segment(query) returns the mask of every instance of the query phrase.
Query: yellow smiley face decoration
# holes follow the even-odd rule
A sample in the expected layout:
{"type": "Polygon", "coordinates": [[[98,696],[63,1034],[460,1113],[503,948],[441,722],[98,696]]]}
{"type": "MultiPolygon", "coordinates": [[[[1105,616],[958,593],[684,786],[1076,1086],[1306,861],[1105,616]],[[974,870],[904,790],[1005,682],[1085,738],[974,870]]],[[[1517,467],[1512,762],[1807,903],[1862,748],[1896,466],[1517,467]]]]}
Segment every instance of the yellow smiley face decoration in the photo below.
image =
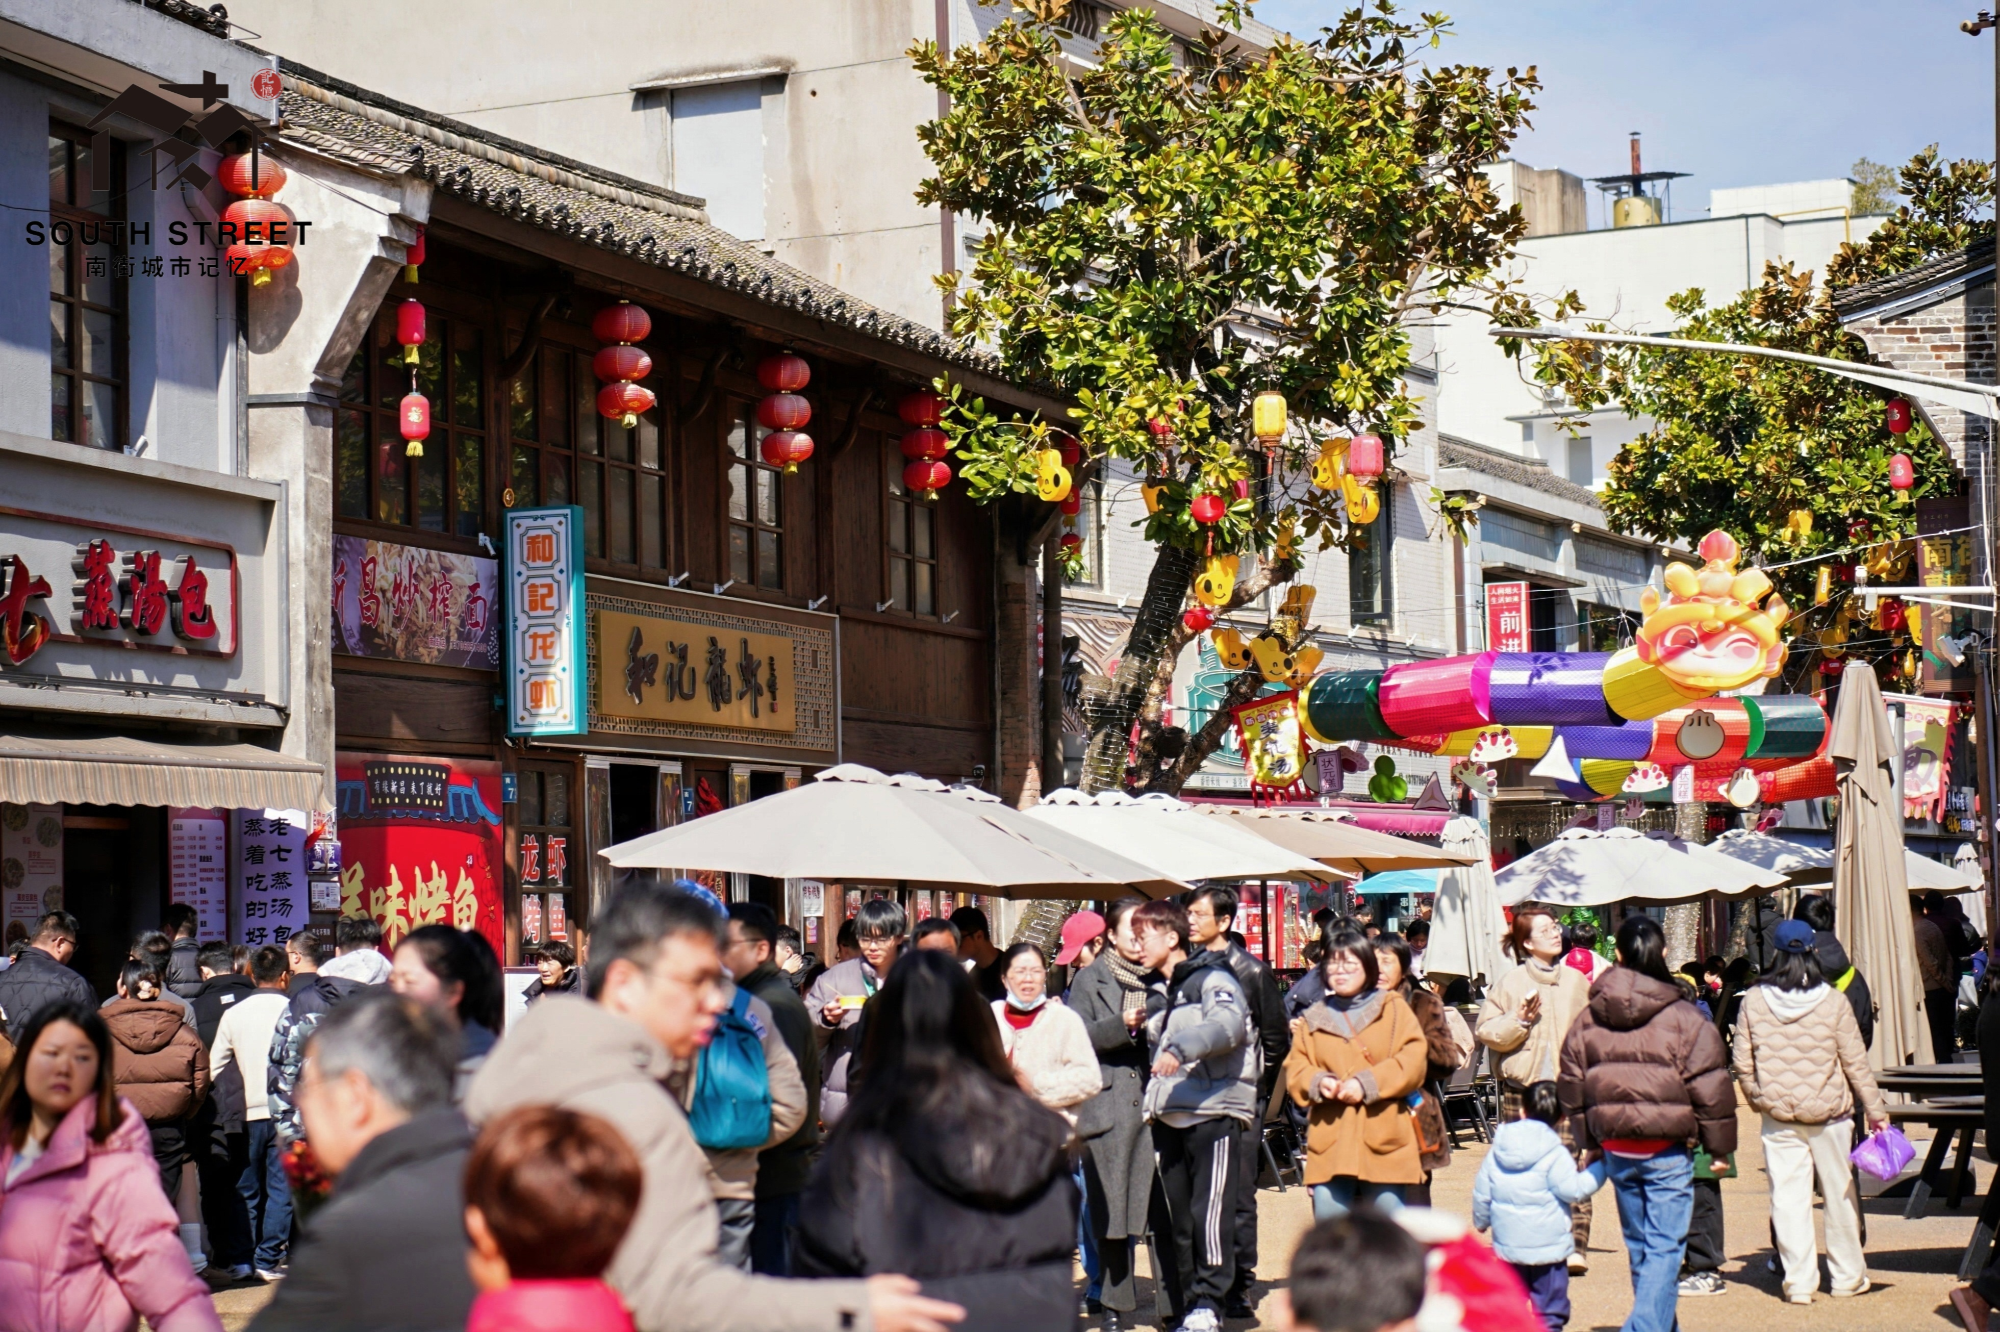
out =
{"type": "Polygon", "coordinates": [[[1235,555],[1209,556],[1194,579],[1194,596],[1201,605],[1219,609],[1227,605],[1234,591],[1238,559],[1235,555]]]}
{"type": "Polygon", "coordinates": [[[1346,474],[1341,482],[1349,523],[1358,526],[1365,526],[1373,522],[1380,512],[1380,497],[1373,486],[1358,479],[1351,474],[1346,474]]]}
{"type": "Polygon", "coordinates": [[[1345,466],[1349,443],[1346,437],[1328,439],[1322,442],[1319,454],[1312,465],[1311,476],[1312,484],[1321,490],[1332,491],[1340,488],[1346,475],[1345,466]]]}
{"type": "Polygon", "coordinates": [[[1241,632],[1232,628],[1220,628],[1212,631],[1211,638],[1219,660],[1226,669],[1239,672],[1249,667],[1252,659],[1247,641],[1241,632]]]}
{"type": "Polygon", "coordinates": [[[1037,452],[1037,491],[1039,498],[1046,502],[1059,502],[1069,495],[1072,484],[1071,473],[1062,464],[1062,454],[1054,449],[1044,449],[1037,452]]]}

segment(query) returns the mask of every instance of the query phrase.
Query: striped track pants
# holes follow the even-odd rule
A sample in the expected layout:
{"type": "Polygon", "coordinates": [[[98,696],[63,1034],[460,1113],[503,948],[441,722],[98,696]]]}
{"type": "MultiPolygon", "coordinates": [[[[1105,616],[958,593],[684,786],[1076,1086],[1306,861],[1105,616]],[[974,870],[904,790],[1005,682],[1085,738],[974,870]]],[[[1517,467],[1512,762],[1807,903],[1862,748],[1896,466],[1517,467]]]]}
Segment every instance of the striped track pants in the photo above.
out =
{"type": "Polygon", "coordinates": [[[1220,1310],[1235,1275],[1235,1145],[1241,1125],[1232,1118],[1198,1120],[1189,1128],[1175,1128],[1159,1122],[1152,1126],[1160,1189],[1172,1227],[1172,1254],[1176,1270],[1170,1283],[1179,1315],[1203,1306],[1220,1310]]]}

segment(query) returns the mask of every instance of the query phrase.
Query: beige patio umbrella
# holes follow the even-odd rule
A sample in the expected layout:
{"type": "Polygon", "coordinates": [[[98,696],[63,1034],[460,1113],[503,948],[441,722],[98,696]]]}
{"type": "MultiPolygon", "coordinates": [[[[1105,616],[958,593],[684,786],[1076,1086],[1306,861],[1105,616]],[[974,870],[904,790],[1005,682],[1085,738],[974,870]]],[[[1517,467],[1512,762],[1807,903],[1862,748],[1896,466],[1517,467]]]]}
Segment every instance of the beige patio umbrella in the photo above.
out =
{"type": "Polygon", "coordinates": [[[618,868],[685,869],[974,892],[1011,898],[1094,899],[1120,896],[1130,889],[1158,898],[1188,885],[1086,840],[1021,814],[987,793],[955,788],[913,775],[890,777],[861,765],[845,764],[821,773],[799,787],[606,848],[600,854],[618,868]]]}
{"type": "MultiPolygon", "coordinates": [[[[1801,887],[1829,883],[1833,877],[1834,851],[1826,848],[1811,847],[1785,838],[1736,828],[1724,833],[1707,845],[1710,849],[1785,876],[1793,885],[1801,887]]],[[[1969,892],[1981,886],[1977,879],[1955,866],[1945,865],[1905,848],[1904,856],[1907,887],[1913,893],[1936,890],[1949,895],[1969,892]]]]}
{"type": "Polygon", "coordinates": [[[1191,880],[1301,880],[1343,883],[1353,876],[1330,868],[1228,821],[1204,817],[1189,803],[1158,793],[1135,798],[1119,791],[1087,796],[1067,788],[1053,792],[1024,813],[1033,819],[1092,842],[1115,854],[1151,866],[1159,875],[1191,880]]]}
{"type": "Polygon", "coordinates": [[[1444,868],[1473,863],[1464,849],[1440,848],[1363,827],[1335,811],[1309,807],[1291,810],[1198,806],[1205,814],[1241,827],[1298,854],[1332,867],[1357,873],[1410,869],[1444,868]]]}
{"type": "Polygon", "coordinates": [[[1553,841],[1503,868],[1495,878],[1501,904],[1511,906],[1529,900],[1565,907],[1609,905],[1629,900],[1660,906],[1716,895],[1737,896],[1784,885],[1784,877],[1661,832],[1644,833],[1621,825],[1604,831],[1589,827],[1567,829],[1553,841]]]}
{"type": "Polygon", "coordinates": [[[1833,888],[1837,935],[1868,982],[1878,1006],[1877,1036],[1868,1053],[1872,1068],[1934,1059],[1922,1009],[1923,991],[1917,964],[1903,840],[1903,817],[1895,787],[1894,766],[1901,763],[1876,677],[1864,664],[1842,674],[1827,752],[1835,761],[1840,802],[1834,845],[1833,888]]]}
{"type": "Polygon", "coordinates": [[[1476,819],[1460,815],[1447,822],[1440,838],[1445,849],[1465,858],[1465,862],[1447,869],[1441,876],[1431,919],[1431,937],[1423,959],[1427,975],[1484,978],[1484,985],[1491,986],[1514,964],[1503,953],[1501,941],[1508,928],[1491,865],[1489,838],[1476,819]]]}

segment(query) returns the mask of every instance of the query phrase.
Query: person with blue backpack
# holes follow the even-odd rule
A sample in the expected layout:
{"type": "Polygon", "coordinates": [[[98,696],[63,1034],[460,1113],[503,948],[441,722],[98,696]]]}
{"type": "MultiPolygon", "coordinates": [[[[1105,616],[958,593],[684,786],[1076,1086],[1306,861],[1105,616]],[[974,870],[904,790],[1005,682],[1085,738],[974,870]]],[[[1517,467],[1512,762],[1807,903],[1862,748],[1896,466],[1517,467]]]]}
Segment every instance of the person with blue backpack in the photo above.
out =
{"type": "Polygon", "coordinates": [[[1582,1169],[1555,1129],[1562,1113],[1555,1082],[1541,1080],[1526,1087],[1522,1097],[1523,1118],[1499,1126],[1473,1184],[1473,1225],[1478,1229],[1491,1228],[1494,1253],[1512,1266],[1527,1288],[1531,1303],[1549,1332],[1562,1332],[1570,1316],[1568,1256],[1575,1250],[1570,1207],[1592,1196],[1607,1180],[1603,1157],[1582,1169]]]}

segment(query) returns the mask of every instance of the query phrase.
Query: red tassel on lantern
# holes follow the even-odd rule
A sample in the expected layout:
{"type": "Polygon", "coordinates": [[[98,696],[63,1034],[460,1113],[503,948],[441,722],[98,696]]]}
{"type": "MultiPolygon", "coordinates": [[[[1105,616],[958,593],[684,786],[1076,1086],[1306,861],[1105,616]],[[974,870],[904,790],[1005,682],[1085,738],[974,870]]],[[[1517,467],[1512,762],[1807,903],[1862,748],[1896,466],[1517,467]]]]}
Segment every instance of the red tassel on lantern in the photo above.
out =
{"type": "Polygon", "coordinates": [[[592,334],[602,343],[638,343],[649,335],[651,327],[650,317],[642,307],[627,301],[621,301],[599,311],[592,321],[592,334]]]}
{"type": "Polygon", "coordinates": [[[1898,435],[1904,434],[1911,428],[1912,420],[1911,404],[1905,398],[1897,397],[1889,400],[1885,405],[1885,425],[1889,432],[1898,435]]]}
{"type": "Polygon", "coordinates": [[[1207,525],[1217,523],[1226,513],[1226,505],[1220,496],[1208,493],[1195,496],[1191,504],[1190,514],[1197,523],[1207,525]]]}
{"type": "Polygon", "coordinates": [[[904,489],[912,494],[919,494],[927,501],[936,499],[936,492],[948,484],[953,476],[949,464],[934,460],[908,462],[903,473],[904,489]]]}
{"type": "Polygon", "coordinates": [[[396,312],[396,339],[404,348],[404,361],[413,365],[419,362],[419,349],[426,338],[426,309],[417,299],[409,298],[401,302],[396,312]]]}
{"type": "Polygon", "coordinates": [[[790,429],[775,429],[765,437],[760,445],[760,455],[767,465],[781,468],[788,474],[796,473],[798,465],[812,457],[814,443],[809,435],[790,429]]]}
{"type": "Polygon", "coordinates": [[[767,429],[783,431],[796,431],[808,424],[812,415],[809,400],[795,393],[778,393],[763,397],[756,406],[756,419],[767,429]]]}
{"type": "Polygon", "coordinates": [[[423,453],[422,441],[427,438],[430,431],[430,405],[427,398],[419,392],[412,391],[401,399],[399,406],[399,421],[400,433],[406,441],[406,456],[421,457],[423,453]]]}
{"type": "Polygon", "coordinates": [[[420,229],[414,240],[407,248],[404,272],[405,281],[413,286],[419,282],[419,267],[426,259],[426,232],[420,229]]]}
{"type": "Polygon", "coordinates": [[[1372,433],[1362,433],[1353,437],[1350,443],[1347,458],[1347,471],[1358,479],[1366,480],[1379,477],[1384,471],[1383,441],[1379,435],[1372,433]]]}
{"type": "Polygon", "coordinates": [[[946,401],[937,393],[925,390],[904,394],[898,405],[898,414],[905,423],[914,427],[934,427],[941,421],[946,401]]]}
{"type": "Polygon", "coordinates": [[[810,383],[810,366],[804,359],[790,352],[765,357],[756,367],[756,376],[761,386],[768,392],[796,392],[810,383]]]}
{"type": "Polygon", "coordinates": [[[1899,491],[1907,491],[1916,484],[1913,463],[1908,454],[1898,453],[1889,458],[1888,475],[1890,486],[1899,491]]]}
{"type": "Polygon", "coordinates": [[[905,458],[912,461],[934,460],[943,458],[948,454],[950,443],[948,435],[943,431],[934,427],[921,427],[905,433],[900,440],[900,449],[905,458]]]}

